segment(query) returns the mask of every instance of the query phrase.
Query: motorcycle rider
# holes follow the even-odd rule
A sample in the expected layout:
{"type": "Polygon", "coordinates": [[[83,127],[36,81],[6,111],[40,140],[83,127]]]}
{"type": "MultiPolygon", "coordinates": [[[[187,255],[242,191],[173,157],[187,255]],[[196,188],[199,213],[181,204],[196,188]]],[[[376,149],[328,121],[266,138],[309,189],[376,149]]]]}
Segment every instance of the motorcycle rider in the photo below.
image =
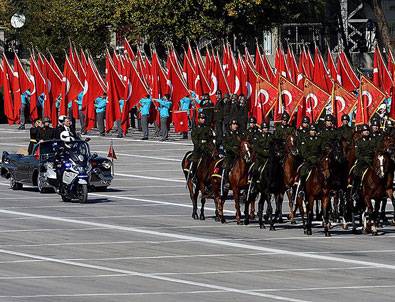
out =
{"type": "Polygon", "coordinates": [[[56,171],[57,181],[57,187],[60,192],[63,189],[61,183],[62,185],[62,178],[64,170],[63,163],[66,159],[70,157],[72,151],[71,150],[72,144],[75,140],[75,139],[68,131],[64,131],[60,133],[60,139],[63,143],[63,146],[62,146],[56,151],[54,159],[54,167],[56,171]]]}

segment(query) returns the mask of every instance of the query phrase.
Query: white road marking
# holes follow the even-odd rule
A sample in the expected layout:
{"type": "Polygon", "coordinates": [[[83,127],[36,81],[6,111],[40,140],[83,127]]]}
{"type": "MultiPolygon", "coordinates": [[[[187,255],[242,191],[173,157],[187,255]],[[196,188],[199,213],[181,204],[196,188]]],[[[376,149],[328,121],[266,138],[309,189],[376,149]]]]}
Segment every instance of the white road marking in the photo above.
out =
{"type": "Polygon", "coordinates": [[[156,276],[151,274],[119,269],[113,268],[97,265],[93,265],[79,262],[62,260],[54,258],[12,251],[0,249],[0,253],[34,259],[45,260],[55,263],[72,266],[105,271],[123,274],[157,280],[199,287],[217,290],[221,290],[226,292],[235,293],[243,295],[247,295],[268,298],[281,301],[300,302],[304,302],[307,300],[296,299],[270,294],[260,293],[239,289],[211,284],[199,282],[190,281],[177,278],[168,277],[164,276],[156,276]]]}
{"type": "Polygon", "coordinates": [[[0,233],[9,233],[28,232],[45,232],[64,231],[70,232],[77,231],[85,231],[102,230],[107,228],[103,228],[93,227],[91,228],[48,228],[28,229],[14,229],[4,230],[0,230],[0,233]]]}
{"type": "MultiPolygon", "coordinates": [[[[172,161],[181,163],[182,158],[179,159],[173,158],[162,157],[150,156],[141,155],[121,153],[116,152],[116,155],[119,156],[133,157],[140,158],[152,159],[156,160],[165,161],[172,161]]],[[[91,151],[94,152],[104,154],[108,154],[108,152],[104,151],[91,151]]]]}
{"type": "Polygon", "coordinates": [[[155,180],[169,182],[185,183],[185,181],[186,180],[182,179],[164,178],[147,176],[130,174],[118,173],[116,171],[115,175],[117,176],[121,176],[131,178],[138,178],[142,179],[155,180]]]}
{"type": "Polygon", "coordinates": [[[279,249],[260,246],[255,246],[247,244],[228,241],[195,236],[191,235],[187,235],[143,229],[132,227],[121,226],[73,219],[67,219],[59,217],[12,211],[2,209],[0,212],[1,213],[31,217],[35,217],[51,221],[57,221],[75,224],[79,224],[100,227],[106,227],[110,229],[143,234],[161,237],[165,237],[183,240],[189,240],[211,245],[228,247],[247,250],[252,250],[264,252],[270,252],[290,256],[318,260],[323,260],[327,261],[351,264],[362,266],[368,266],[385,269],[395,270],[395,265],[386,264],[382,263],[358,260],[339,257],[322,255],[279,249]]]}
{"type": "Polygon", "coordinates": [[[98,138],[106,140],[123,141],[128,141],[141,143],[141,145],[155,145],[159,144],[170,145],[176,145],[189,146],[193,146],[193,144],[189,143],[178,142],[166,141],[160,141],[150,140],[144,141],[142,140],[129,138],[125,137],[121,138],[111,137],[104,137],[92,136],[88,136],[86,137],[94,138],[98,138]]]}

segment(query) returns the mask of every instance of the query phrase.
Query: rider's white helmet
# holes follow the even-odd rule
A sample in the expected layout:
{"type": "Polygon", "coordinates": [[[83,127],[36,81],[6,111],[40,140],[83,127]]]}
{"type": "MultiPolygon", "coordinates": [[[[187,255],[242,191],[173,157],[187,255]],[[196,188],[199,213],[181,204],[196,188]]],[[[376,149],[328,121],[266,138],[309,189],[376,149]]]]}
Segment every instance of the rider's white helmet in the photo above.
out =
{"type": "Polygon", "coordinates": [[[58,121],[59,125],[63,125],[64,121],[66,117],[65,115],[61,115],[58,117],[58,121]]]}
{"type": "Polygon", "coordinates": [[[71,136],[69,131],[62,131],[60,135],[60,139],[64,142],[66,147],[69,147],[69,143],[73,142],[74,140],[75,139],[71,136]]]}

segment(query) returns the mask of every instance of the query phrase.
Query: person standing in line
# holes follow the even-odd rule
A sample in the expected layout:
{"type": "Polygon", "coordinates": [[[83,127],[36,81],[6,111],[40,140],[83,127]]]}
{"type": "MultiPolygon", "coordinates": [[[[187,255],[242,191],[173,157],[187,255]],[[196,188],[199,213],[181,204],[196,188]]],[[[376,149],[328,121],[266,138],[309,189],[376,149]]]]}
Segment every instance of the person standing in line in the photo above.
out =
{"type": "Polygon", "coordinates": [[[151,97],[148,93],[145,98],[140,99],[139,104],[139,108],[141,115],[141,121],[143,136],[141,139],[144,140],[148,140],[149,132],[148,127],[148,123],[150,111],[150,109],[152,101],[151,97]]]}
{"type": "Polygon", "coordinates": [[[84,93],[83,91],[78,94],[76,102],[78,106],[78,111],[80,123],[81,129],[81,133],[82,135],[86,134],[85,125],[85,115],[83,109],[83,99],[84,93]]]}
{"type": "Polygon", "coordinates": [[[97,98],[96,97],[95,104],[97,124],[100,135],[101,136],[105,136],[105,128],[104,123],[105,111],[107,103],[107,93],[105,92],[104,91],[103,95],[97,98]]]}
{"type": "Polygon", "coordinates": [[[31,91],[28,89],[23,93],[21,95],[21,101],[20,120],[20,125],[18,129],[21,130],[25,130],[26,117],[25,114],[26,109],[30,102],[31,91]]]}
{"type": "Polygon", "coordinates": [[[167,140],[168,136],[168,119],[170,115],[170,110],[172,103],[170,100],[170,96],[167,94],[162,97],[162,99],[157,99],[158,106],[157,108],[159,112],[160,116],[160,124],[161,130],[160,128],[161,141],[163,141],[167,140]]]}
{"type": "Polygon", "coordinates": [[[121,117],[120,119],[116,120],[116,124],[117,130],[116,130],[118,134],[117,133],[117,138],[121,138],[123,137],[122,126],[122,115],[125,102],[123,99],[120,99],[119,102],[121,117]]]}
{"type": "MultiPolygon", "coordinates": [[[[179,110],[182,111],[186,111],[188,116],[188,120],[190,121],[190,114],[191,98],[191,94],[188,94],[180,100],[179,105],[179,110]]],[[[182,133],[183,137],[183,139],[187,139],[188,137],[188,131],[182,133]]]]}

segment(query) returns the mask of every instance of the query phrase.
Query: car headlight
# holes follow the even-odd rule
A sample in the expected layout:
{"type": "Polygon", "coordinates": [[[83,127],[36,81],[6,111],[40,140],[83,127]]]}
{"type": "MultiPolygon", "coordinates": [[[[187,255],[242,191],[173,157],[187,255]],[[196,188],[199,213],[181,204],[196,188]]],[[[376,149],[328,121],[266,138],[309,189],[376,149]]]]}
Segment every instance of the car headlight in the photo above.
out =
{"type": "Polygon", "coordinates": [[[111,162],[109,161],[106,161],[102,162],[102,167],[106,169],[110,169],[111,167],[111,162]]]}

